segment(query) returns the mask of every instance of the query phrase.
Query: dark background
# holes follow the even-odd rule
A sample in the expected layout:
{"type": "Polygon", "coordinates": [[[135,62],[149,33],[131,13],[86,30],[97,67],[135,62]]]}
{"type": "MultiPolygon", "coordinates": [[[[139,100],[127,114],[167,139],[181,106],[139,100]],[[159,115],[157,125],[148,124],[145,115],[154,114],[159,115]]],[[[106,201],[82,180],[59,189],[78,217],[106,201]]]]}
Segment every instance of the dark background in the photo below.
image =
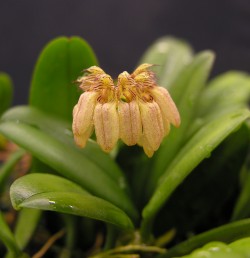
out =
{"type": "Polygon", "coordinates": [[[190,42],[196,51],[204,49],[211,49],[216,52],[217,58],[213,71],[214,75],[230,69],[238,69],[250,72],[250,0],[244,0],[123,0],[45,0],[41,1],[33,0],[0,0],[0,70],[10,73],[15,85],[15,93],[14,104],[22,104],[27,103],[28,89],[33,68],[40,51],[47,42],[57,36],[64,35],[68,36],[75,35],[81,36],[89,42],[95,51],[102,67],[109,73],[114,76],[125,70],[132,70],[145,49],[157,38],[166,35],[171,35],[180,37],[190,42]]]}

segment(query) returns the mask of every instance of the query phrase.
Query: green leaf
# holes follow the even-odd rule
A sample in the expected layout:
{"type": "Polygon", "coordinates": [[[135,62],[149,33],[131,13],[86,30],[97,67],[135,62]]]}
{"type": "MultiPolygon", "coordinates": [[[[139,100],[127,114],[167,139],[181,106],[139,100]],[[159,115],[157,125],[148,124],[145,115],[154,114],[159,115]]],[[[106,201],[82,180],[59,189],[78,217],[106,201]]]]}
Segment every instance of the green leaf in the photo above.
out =
{"type": "MultiPolygon", "coordinates": [[[[152,69],[156,72],[158,84],[163,87],[168,88],[168,90],[173,91],[180,76],[187,65],[191,62],[192,58],[192,48],[186,42],[173,37],[162,37],[154,42],[146,51],[140,60],[139,64],[143,63],[147,63],[156,64],[152,69]]],[[[130,150],[130,158],[129,156],[130,163],[134,161],[134,166],[133,177],[131,177],[131,184],[133,189],[135,189],[133,194],[134,198],[139,205],[145,202],[145,185],[147,182],[147,178],[149,178],[148,183],[151,184],[155,184],[152,181],[151,164],[154,159],[147,159],[144,154],[141,158],[135,155],[130,150]]]]}
{"type": "Polygon", "coordinates": [[[157,68],[155,68],[158,80],[158,84],[163,87],[171,89],[174,85],[174,83],[182,70],[192,59],[192,49],[189,44],[181,40],[177,39],[173,37],[162,37],[152,44],[146,51],[138,64],[145,63],[155,64],[157,68]]]}
{"type": "Polygon", "coordinates": [[[77,87],[73,82],[78,78],[81,73],[81,71],[93,65],[97,64],[96,58],[90,46],[82,39],[78,37],[73,37],[69,38],[63,37],[59,37],[52,41],[45,47],[40,56],[36,65],[32,80],[30,94],[30,104],[46,112],[68,120],[72,120],[72,111],[74,106],[78,100],[80,92],[77,87]]]}
{"type": "Polygon", "coordinates": [[[192,124],[192,121],[197,110],[197,105],[199,98],[204,86],[210,71],[214,58],[214,54],[208,51],[204,51],[196,56],[193,60],[180,74],[171,93],[174,100],[179,110],[181,118],[181,126],[178,128],[172,128],[169,136],[164,140],[159,149],[155,154],[153,158],[153,162],[151,170],[155,172],[148,177],[147,192],[147,196],[150,196],[155,188],[159,178],[170,164],[176,154],[179,150],[189,126],[192,124]]]}
{"type": "Polygon", "coordinates": [[[0,115],[11,105],[13,94],[12,82],[10,77],[5,73],[0,72],[0,115]]]}
{"type": "Polygon", "coordinates": [[[33,235],[35,230],[37,227],[41,217],[41,210],[23,208],[18,214],[18,217],[15,228],[14,233],[15,238],[18,245],[23,251],[25,247],[26,247],[33,235]]]}
{"type": "Polygon", "coordinates": [[[234,243],[229,244],[229,247],[234,251],[238,251],[236,252],[242,253],[246,255],[248,256],[246,257],[250,257],[250,237],[246,237],[248,238],[243,238],[233,242],[234,243]]]}
{"type": "Polygon", "coordinates": [[[249,155],[246,162],[247,163],[243,166],[242,170],[244,170],[245,174],[244,183],[242,187],[242,189],[235,206],[233,212],[232,219],[233,221],[249,217],[250,213],[250,180],[249,161],[249,155]]]}
{"type": "Polygon", "coordinates": [[[122,209],[126,212],[133,218],[137,217],[137,213],[131,201],[126,194],[112,178],[103,171],[100,167],[76,150],[70,148],[65,144],[59,141],[47,134],[33,127],[26,124],[11,122],[3,122],[0,126],[0,132],[15,143],[27,150],[36,157],[56,170],[60,174],[67,178],[68,178],[77,183],[93,194],[109,201],[122,209]]]}
{"type": "Polygon", "coordinates": [[[214,241],[221,241],[227,243],[237,240],[241,238],[250,236],[250,219],[246,219],[244,220],[243,220],[232,223],[225,225],[219,227],[195,236],[177,245],[170,249],[169,250],[169,251],[164,254],[159,256],[159,258],[169,258],[179,256],[181,256],[189,253],[195,249],[200,247],[209,242],[214,241]]]}
{"type": "Polygon", "coordinates": [[[198,104],[199,108],[194,121],[188,131],[185,138],[189,139],[193,133],[210,120],[214,119],[215,117],[227,112],[230,110],[236,110],[236,109],[248,107],[248,103],[250,99],[250,78],[248,75],[241,72],[235,72],[228,72],[219,76],[218,76],[209,83],[202,93],[198,104]]]}
{"type": "Polygon", "coordinates": [[[0,229],[1,227],[0,234],[0,238],[6,246],[9,252],[12,256],[13,257],[19,257],[20,254],[21,256],[21,251],[17,244],[14,236],[10,229],[6,223],[3,216],[1,212],[0,213],[0,229]]]}
{"type": "Polygon", "coordinates": [[[148,230],[149,225],[153,219],[173,192],[193,170],[200,162],[210,155],[213,150],[230,134],[238,128],[246,119],[250,117],[250,112],[244,108],[243,110],[239,110],[225,114],[209,123],[198,131],[182,149],[160,179],[161,182],[155,191],[149,202],[143,210],[143,215],[144,221],[142,225],[143,230],[148,230]]]}
{"type": "Polygon", "coordinates": [[[248,257],[247,253],[243,250],[235,250],[230,247],[230,245],[228,245],[222,242],[217,241],[213,241],[208,243],[202,247],[195,250],[190,254],[186,256],[182,256],[182,258],[195,258],[200,257],[219,258],[248,258],[248,257]]]}
{"type": "Polygon", "coordinates": [[[207,230],[228,222],[233,205],[232,201],[239,192],[239,187],[238,183],[242,164],[244,164],[250,143],[249,130],[246,124],[243,124],[239,130],[231,134],[215,149],[210,157],[202,161],[175,190],[170,197],[155,219],[154,232],[158,232],[156,236],[162,234],[171,228],[175,228],[176,232],[175,239],[186,239],[187,232],[200,233],[207,230]]]}
{"type": "Polygon", "coordinates": [[[10,155],[9,159],[4,163],[0,169],[0,193],[4,191],[6,181],[13,170],[14,167],[19,160],[24,156],[25,152],[24,150],[19,150],[10,155]]]}
{"type": "Polygon", "coordinates": [[[28,199],[34,195],[44,193],[51,192],[55,193],[56,192],[71,192],[80,194],[89,195],[90,194],[78,185],[64,178],[58,176],[47,174],[33,173],[22,177],[16,180],[12,185],[10,189],[10,195],[13,207],[16,209],[19,209],[24,201],[28,199]]]}
{"type": "Polygon", "coordinates": [[[83,149],[78,148],[74,142],[70,123],[66,121],[45,113],[33,107],[27,106],[19,106],[8,110],[8,111],[3,114],[2,119],[4,121],[13,121],[26,123],[34,126],[38,128],[47,133],[61,142],[67,145],[67,148],[80,153],[88,159],[93,162],[108,174],[112,178],[116,181],[116,182],[121,188],[126,189],[127,185],[126,181],[122,172],[116,163],[112,160],[110,156],[102,151],[95,141],[89,140],[87,146],[83,149]]]}
{"type": "Polygon", "coordinates": [[[86,217],[99,220],[116,225],[118,227],[125,229],[133,229],[133,224],[124,212],[110,203],[102,199],[90,195],[77,185],[67,180],[54,175],[44,174],[30,174],[20,178],[13,183],[10,190],[10,195],[13,206],[17,209],[24,208],[22,207],[54,211],[59,212],[86,217]]]}
{"type": "Polygon", "coordinates": [[[241,72],[231,71],[233,72],[228,72],[217,77],[210,82],[202,93],[200,98],[199,103],[198,117],[209,117],[220,114],[222,112],[226,112],[230,109],[237,109],[246,107],[250,98],[250,77],[246,74],[241,72]]]}

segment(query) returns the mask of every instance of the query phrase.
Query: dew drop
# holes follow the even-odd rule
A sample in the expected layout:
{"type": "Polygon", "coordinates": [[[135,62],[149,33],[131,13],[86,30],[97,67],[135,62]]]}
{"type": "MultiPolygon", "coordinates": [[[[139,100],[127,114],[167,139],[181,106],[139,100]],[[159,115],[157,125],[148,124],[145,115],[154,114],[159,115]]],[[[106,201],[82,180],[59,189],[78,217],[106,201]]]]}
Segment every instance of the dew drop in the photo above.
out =
{"type": "Polygon", "coordinates": [[[49,201],[49,203],[52,209],[56,209],[56,202],[54,201],[49,201]]]}

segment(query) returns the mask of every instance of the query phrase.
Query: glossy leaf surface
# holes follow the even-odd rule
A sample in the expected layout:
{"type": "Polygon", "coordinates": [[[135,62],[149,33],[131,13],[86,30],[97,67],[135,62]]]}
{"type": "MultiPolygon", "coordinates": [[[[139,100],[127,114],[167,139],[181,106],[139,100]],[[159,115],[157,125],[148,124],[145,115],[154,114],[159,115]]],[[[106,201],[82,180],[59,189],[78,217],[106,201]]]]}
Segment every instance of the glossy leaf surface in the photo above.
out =
{"type": "Polygon", "coordinates": [[[124,212],[110,203],[102,199],[92,196],[77,185],[70,181],[53,175],[45,174],[37,174],[33,174],[27,175],[20,178],[13,183],[10,190],[10,195],[13,206],[17,209],[25,207],[66,213],[68,214],[77,215],[99,220],[116,225],[117,226],[126,229],[133,228],[133,224],[124,212]]]}
{"type": "Polygon", "coordinates": [[[109,201],[122,209],[134,218],[138,215],[134,207],[126,193],[120,188],[116,182],[112,179],[95,164],[89,160],[80,153],[71,149],[68,149],[66,145],[47,134],[33,127],[26,124],[11,122],[5,122],[0,125],[0,132],[17,144],[30,152],[36,157],[46,164],[50,165],[53,168],[59,173],[65,177],[70,179],[78,184],[93,194],[109,201]]]}

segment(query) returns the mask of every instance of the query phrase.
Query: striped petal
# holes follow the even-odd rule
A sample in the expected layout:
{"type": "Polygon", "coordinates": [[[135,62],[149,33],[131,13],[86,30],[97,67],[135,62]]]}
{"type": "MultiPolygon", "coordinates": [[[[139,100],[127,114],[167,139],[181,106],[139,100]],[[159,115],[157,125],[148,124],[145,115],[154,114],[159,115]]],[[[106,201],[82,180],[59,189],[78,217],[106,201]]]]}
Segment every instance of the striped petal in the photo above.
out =
{"type": "Polygon", "coordinates": [[[142,127],[140,113],[139,107],[136,101],[132,101],[128,103],[120,101],[118,104],[119,123],[120,131],[120,137],[124,143],[130,146],[137,144],[138,141],[142,133],[142,127]]]}
{"type": "Polygon", "coordinates": [[[119,136],[119,119],[117,110],[115,102],[107,102],[109,103],[100,104],[102,103],[97,103],[94,113],[94,123],[97,142],[105,152],[110,152],[115,146],[118,140],[119,136]]]}
{"type": "Polygon", "coordinates": [[[149,68],[153,66],[153,64],[143,63],[145,64],[142,64],[136,68],[132,74],[133,77],[138,75],[139,74],[143,72],[148,71],[149,68]]]}
{"type": "Polygon", "coordinates": [[[141,116],[143,131],[143,135],[145,136],[146,140],[143,141],[142,144],[144,146],[155,151],[159,148],[160,145],[165,134],[164,132],[164,128],[163,121],[160,109],[157,103],[153,101],[154,102],[144,102],[140,101],[139,104],[141,116]],[[145,146],[145,145],[145,144],[149,146],[145,146]]]}
{"type": "Polygon", "coordinates": [[[144,136],[146,135],[142,135],[139,141],[138,145],[143,147],[143,149],[146,155],[150,158],[153,156],[154,152],[154,151],[150,145],[146,137],[144,136]]]}
{"type": "Polygon", "coordinates": [[[89,137],[90,137],[93,130],[93,118],[94,110],[96,103],[96,101],[98,94],[94,92],[86,92],[81,95],[77,105],[74,107],[73,112],[73,123],[72,128],[76,144],[81,147],[85,147],[87,141],[89,137]]]}
{"type": "Polygon", "coordinates": [[[172,124],[176,127],[179,127],[181,122],[180,120],[180,116],[177,108],[169,93],[166,88],[160,87],[154,87],[150,92],[152,95],[154,99],[159,106],[161,110],[163,118],[165,121],[167,119],[172,124]]]}

